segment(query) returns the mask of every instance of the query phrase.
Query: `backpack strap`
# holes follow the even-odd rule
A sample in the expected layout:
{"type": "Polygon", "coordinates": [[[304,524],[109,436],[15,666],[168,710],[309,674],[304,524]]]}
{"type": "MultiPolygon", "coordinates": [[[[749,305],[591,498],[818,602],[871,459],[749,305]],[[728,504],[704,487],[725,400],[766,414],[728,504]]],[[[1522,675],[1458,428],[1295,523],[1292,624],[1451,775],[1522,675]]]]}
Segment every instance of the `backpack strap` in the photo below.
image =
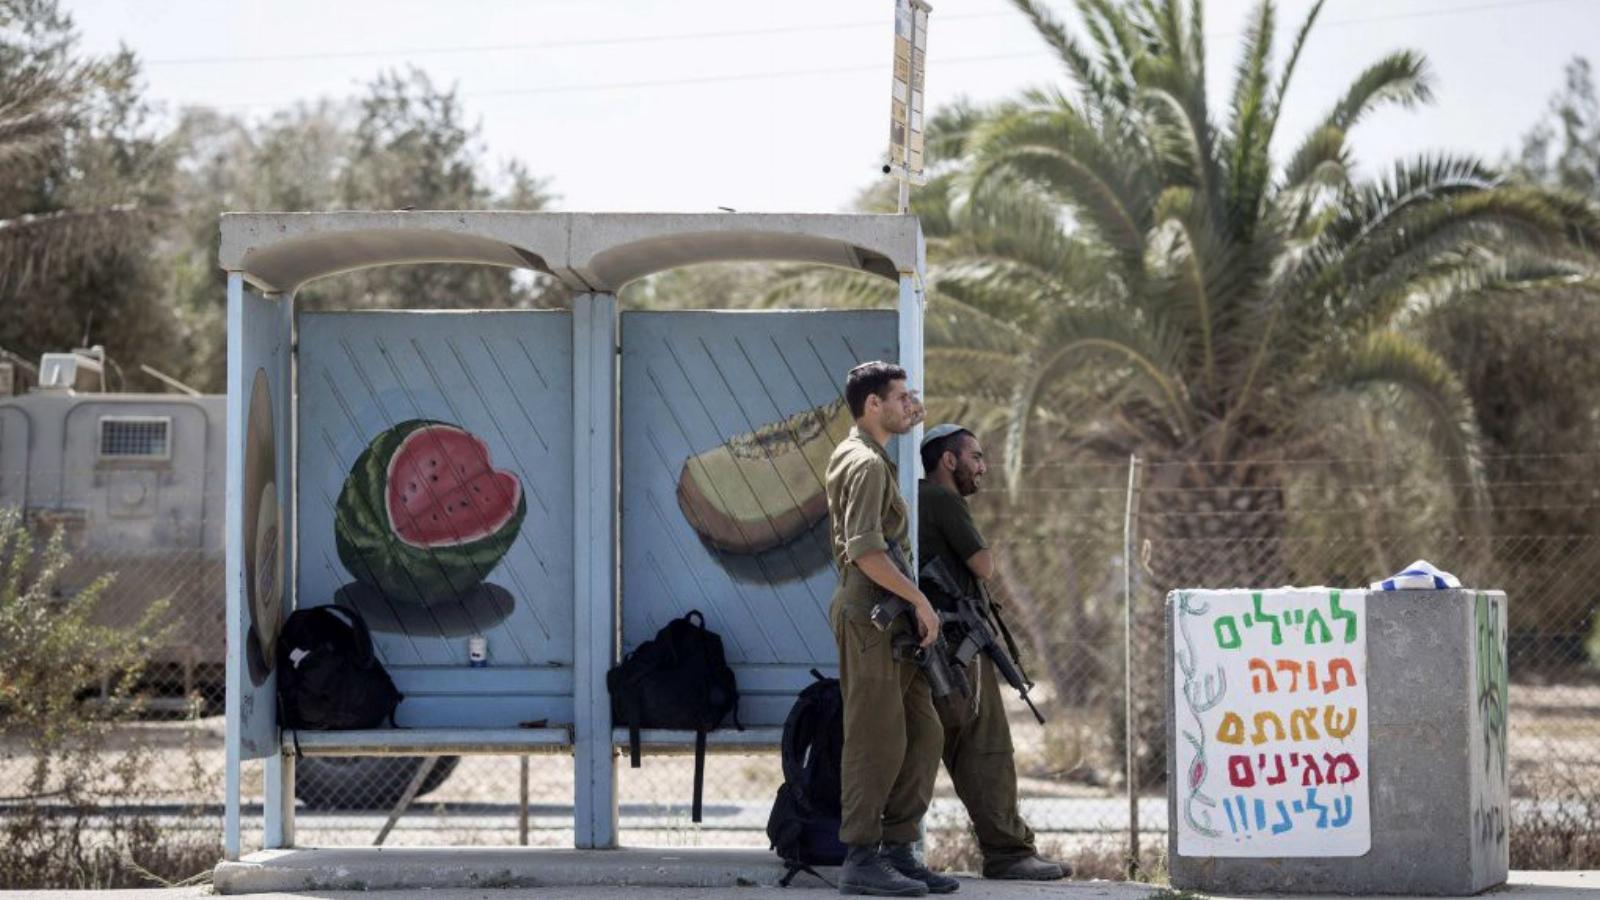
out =
{"type": "Polygon", "coordinates": [[[356,635],[355,662],[362,669],[371,668],[375,661],[375,653],[369,629],[362,616],[352,608],[330,604],[314,608],[325,611],[330,615],[342,615],[356,635]]]}
{"type": "MultiPolygon", "coordinates": [[[[635,693],[630,690],[624,690],[616,697],[622,707],[628,721],[630,768],[641,768],[641,737],[640,714],[635,693]]],[[[623,685],[629,688],[643,676],[638,676],[623,685]]],[[[631,652],[625,659],[632,658],[631,652]]]]}
{"type": "Polygon", "coordinates": [[[702,803],[707,733],[705,729],[696,730],[695,761],[692,810],[692,823],[702,823],[702,803]]]}
{"type": "Polygon", "coordinates": [[[303,755],[298,738],[299,728],[288,722],[288,709],[283,699],[283,692],[278,690],[276,701],[278,710],[280,731],[285,728],[291,731],[295,758],[299,760],[303,755]]]}
{"type": "Polygon", "coordinates": [[[829,887],[838,890],[837,886],[819,873],[811,865],[799,862],[785,861],[786,873],[779,883],[780,887],[787,888],[798,874],[802,872],[812,875],[829,887]]]}

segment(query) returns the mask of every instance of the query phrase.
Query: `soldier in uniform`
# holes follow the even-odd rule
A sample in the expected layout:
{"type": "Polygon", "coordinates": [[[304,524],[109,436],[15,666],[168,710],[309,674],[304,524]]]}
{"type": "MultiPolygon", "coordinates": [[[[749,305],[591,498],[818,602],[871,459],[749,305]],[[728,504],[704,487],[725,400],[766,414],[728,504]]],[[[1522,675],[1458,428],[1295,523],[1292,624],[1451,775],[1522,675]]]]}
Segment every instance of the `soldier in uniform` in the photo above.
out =
{"type": "MultiPolygon", "coordinates": [[[[1053,881],[1070,874],[1070,866],[1038,856],[1034,834],[1020,815],[1013,744],[994,665],[980,653],[970,674],[973,703],[958,708],[938,707],[945,724],[943,758],[953,784],[972,821],[983,856],[983,873],[986,878],[1053,881]]],[[[920,450],[925,476],[918,484],[919,558],[923,563],[941,557],[962,588],[976,595],[980,582],[994,575],[992,554],[974,523],[965,498],[977,492],[987,471],[981,445],[973,433],[957,425],[943,424],[926,430],[920,450]]]]}
{"type": "Polygon", "coordinates": [[[899,659],[891,645],[894,632],[915,627],[923,647],[934,643],[939,625],[934,610],[913,579],[897,565],[894,556],[904,559],[909,528],[907,506],[899,491],[897,468],[884,449],[892,435],[908,433],[921,419],[921,405],[907,387],[905,369],[887,362],[869,362],[850,370],[845,395],[856,424],[831,455],[825,476],[832,553],[841,577],[830,606],[830,620],[836,636],[844,707],[844,743],[841,761],[841,842],[849,847],[839,886],[840,893],[882,896],[917,896],[958,890],[958,880],[927,870],[910,847],[919,838],[920,822],[930,804],[940,756],[943,731],[928,682],[914,661],[899,659]],[[886,592],[904,598],[915,610],[916,622],[901,616],[886,633],[870,622],[871,609],[886,592]]]}

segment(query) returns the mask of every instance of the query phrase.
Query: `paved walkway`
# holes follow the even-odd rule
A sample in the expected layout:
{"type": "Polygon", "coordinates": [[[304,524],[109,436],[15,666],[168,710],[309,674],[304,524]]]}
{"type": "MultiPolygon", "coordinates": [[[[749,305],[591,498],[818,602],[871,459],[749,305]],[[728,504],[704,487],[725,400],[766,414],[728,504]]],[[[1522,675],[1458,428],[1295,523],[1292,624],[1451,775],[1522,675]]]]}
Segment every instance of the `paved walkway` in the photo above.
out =
{"type": "MultiPolygon", "coordinates": [[[[260,893],[240,895],[263,900],[295,900],[299,898],[326,898],[330,900],[509,900],[520,898],[575,898],[579,900],[636,900],[645,886],[636,881],[628,884],[495,889],[490,887],[463,889],[410,889],[363,892],[347,891],[305,891],[260,893]]],[[[1059,882],[1044,884],[1004,883],[965,878],[959,896],[1014,900],[1029,898],[1055,898],[1065,900],[1144,900],[1156,891],[1149,886],[1112,882],[1059,882]]],[[[1493,900],[1600,900],[1600,871],[1579,872],[1512,872],[1509,886],[1491,893],[1493,900]]],[[[652,900],[748,900],[758,894],[774,893],[777,889],[753,887],[653,887],[648,889],[652,900]]],[[[92,897],[119,900],[185,900],[212,895],[209,887],[177,889],[95,892],[92,897]]],[[[5,898],[45,898],[74,900],[91,895],[80,891],[0,892],[5,898]]],[[[806,889],[806,896],[828,896],[832,893],[812,879],[802,878],[796,885],[806,889]]],[[[1348,900],[1344,898],[1296,897],[1292,900],[1348,900]]],[[[670,851],[660,853],[663,864],[670,864],[670,851]]],[[[1266,900],[1263,895],[1248,900],[1266,900]]]]}

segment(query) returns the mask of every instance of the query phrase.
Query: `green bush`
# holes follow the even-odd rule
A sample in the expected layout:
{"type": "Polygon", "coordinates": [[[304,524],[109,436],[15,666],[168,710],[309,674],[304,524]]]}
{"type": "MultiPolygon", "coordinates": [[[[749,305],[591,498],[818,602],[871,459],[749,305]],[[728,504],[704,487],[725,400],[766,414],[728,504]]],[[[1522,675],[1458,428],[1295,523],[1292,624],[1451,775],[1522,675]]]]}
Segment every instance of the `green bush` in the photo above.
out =
{"type": "Polygon", "coordinates": [[[23,516],[15,509],[0,509],[0,660],[0,764],[10,777],[0,788],[5,807],[0,817],[0,889],[134,887],[181,878],[208,869],[220,855],[215,828],[184,836],[145,817],[123,813],[120,806],[150,793],[151,752],[145,740],[112,740],[142,709],[136,690],[150,651],[167,636],[155,625],[165,616],[166,602],[155,603],[131,629],[92,625],[93,613],[112,577],[104,576],[73,596],[59,596],[58,579],[70,560],[59,530],[40,549],[23,516]],[[105,694],[95,702],[86,702],[102,686],[105,694]]]}

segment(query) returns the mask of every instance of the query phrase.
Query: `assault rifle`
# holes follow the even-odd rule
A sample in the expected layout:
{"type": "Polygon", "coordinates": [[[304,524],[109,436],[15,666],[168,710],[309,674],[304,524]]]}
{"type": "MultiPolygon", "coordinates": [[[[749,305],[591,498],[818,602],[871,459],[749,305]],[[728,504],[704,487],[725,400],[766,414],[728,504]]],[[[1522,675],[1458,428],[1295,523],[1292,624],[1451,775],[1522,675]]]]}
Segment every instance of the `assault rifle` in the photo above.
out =
{"type": "MultiPolygon", "coordinates": [[[[916,662],[928,680],[934,699],[941,699],[956,693],[964,700],[972,695],[963,667],[954,664],[953,653],[941,628],[934,643],[928,647],[920,647],[919,630],[914,611],[910,603],[896,595],[883,591],[884,596],[871,610],[871,621],[880,630],[887,630],[902,614],[911,620],[911,628],[894,636],[892,646],[897,657],[916,662]]],[[[909,579],[914,580],[908,562],[896,542],[890,542],[887,553],[892,563],[909,579]]]]}
{"type": "Polygon", "coordinates": [[[927,594],[929,587],[952,600],[956,608],[954,612],[940,611],[941,620],[952,633],[957,642],[953,662],[962,669],[969,669],[976,654],[981,652],[988,656],[1006,682],[1019,693],[1040,724],[1044,725],[1045,719],[1028,696],[1033,684],[1021,667],[1018,648],[980,583],[978,596],[963,590],[943,558],[935,557],[922,567],[919,583],[927,594]],[[996,629],[1004,639],[1005,647],[996,636],[996,629]]]}

